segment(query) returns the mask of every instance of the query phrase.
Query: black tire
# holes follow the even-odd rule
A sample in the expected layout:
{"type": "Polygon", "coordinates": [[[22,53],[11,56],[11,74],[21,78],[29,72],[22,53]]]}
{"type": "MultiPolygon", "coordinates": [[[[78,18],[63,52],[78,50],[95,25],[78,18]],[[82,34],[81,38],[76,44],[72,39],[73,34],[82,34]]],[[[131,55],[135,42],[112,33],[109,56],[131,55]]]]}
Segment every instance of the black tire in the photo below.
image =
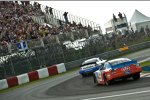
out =
{"type": "Polygon", "coordinates": [[[106,86],[110,85],[110,80],[109,82],[104,74],[104,81],[106,86]]]}
{"type": "Polygon", "coordinates": [[[122,78],[122,81],[127,81],[127,78],[122,78]]]}
{"type": "Polygon", "coordinates": [[[135,80],[141,79],[140,78],[140,73],[137,73],[135,74],[131,77],[135,80]]]}
{"type": "Polygon", "coordinates": [[[94,83],[98,84],[95,74],[93,74],[93,77],[94,83]]]}
{"type": "Polygon", "coordinates": [[[83,79],[86,75],[84,74],[82,74],[83,79]]]}

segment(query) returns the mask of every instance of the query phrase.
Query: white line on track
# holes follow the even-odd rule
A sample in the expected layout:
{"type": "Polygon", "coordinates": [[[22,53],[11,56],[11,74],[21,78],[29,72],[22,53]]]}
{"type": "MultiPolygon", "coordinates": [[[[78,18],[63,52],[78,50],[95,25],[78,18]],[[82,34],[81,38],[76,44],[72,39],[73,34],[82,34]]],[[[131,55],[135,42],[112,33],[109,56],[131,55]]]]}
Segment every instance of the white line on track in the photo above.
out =
{"type": "Polygon", "coordinates": [[[101,97],[92,98],[84,99],[81,100],[93,100],[102,99],[109,98],[118,97],[130,95],[139,94],[146,93],[150,92],[150,90],[145,90],[147,91],[142,91],[129,93],[120,94],[107,96],[101,97]]]}
{"type": "Polygon", "coordinates": [[[146,61],[150,61],[150,58],[146,58],[146,59],[140,61],[137,63],[141,63],[146,61]]]}
{"type": "Polygon", "coordinates": [[[150,73],[142,73],[141,72],[140,77],[143,77],[150,76],[150,73]]]}

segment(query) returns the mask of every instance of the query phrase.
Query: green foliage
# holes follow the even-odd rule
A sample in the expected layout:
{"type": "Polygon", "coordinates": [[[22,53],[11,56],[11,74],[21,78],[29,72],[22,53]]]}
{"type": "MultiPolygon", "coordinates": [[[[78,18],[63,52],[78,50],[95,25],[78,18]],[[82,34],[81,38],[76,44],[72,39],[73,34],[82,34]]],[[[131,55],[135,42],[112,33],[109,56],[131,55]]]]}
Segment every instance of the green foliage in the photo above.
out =
{"type": "Polygon", "coordinates": [[[143,66],[141,67],[145,66],[150,65],[150,61],[148,61],[140,63],[140,66],[143,66]]]}

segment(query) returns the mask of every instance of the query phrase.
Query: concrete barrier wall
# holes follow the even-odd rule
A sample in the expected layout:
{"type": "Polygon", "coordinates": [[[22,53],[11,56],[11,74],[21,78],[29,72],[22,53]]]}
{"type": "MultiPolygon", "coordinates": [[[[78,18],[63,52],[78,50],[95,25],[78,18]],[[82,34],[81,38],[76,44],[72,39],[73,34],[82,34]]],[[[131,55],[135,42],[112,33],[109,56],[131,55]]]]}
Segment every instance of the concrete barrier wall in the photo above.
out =
{"type": "Polygon", "coordinates": [[[63,63],[56,65],[57,67],[58,73],[66,72],[65,64],[63,63]]]}
{"type": "Polygon", "coordinates": [[[52,65],[54,66],[50,66],[47,68],[48,70],[49,75],[54,75],[58,74],[58,71],[56,65],[52,65]]]}
{"type": "Polygon", "coordinates": [[[47,68],[45,68],[37,70],[38,74],[40,79],[43,78],[50,76],[49,75],[47,68]]]}
{"type": "Polygon", "coordinates": [[[7,80],[5,79],[1,80],[0,81],[0,90],[8,88],[7,80]]]}
{"type": "Polygon", "coordinates": [[[84,60],[94,57],[99,57],[105,59],[109,59],[115,57],[120,56],[124,54],[137,51],[145,48],[149,48],[150,46],[150,41],[142,43],[141,43],[134,45],[128,47],[128,50],[124,51],[119,51],[119,49],[113,50],[108,52],[104,52],[104,53],[89,57],[81,59],[74,61],[70,61],[72,62],[65,63],[66,69],[67,70],[74,68],[79,67],[84,60]]]}
{"type": "Polygon", "coordinates": [[[21,74],[23,75],[19,75],[17,76],[19,85],[29,82],[29,78],[27,74],[21,74]]]}
{"type": "Polygon", "coordinates": [[[10,77],[6,79],[7,81],[8,86],[9,88],[15,86],[19,85],[18,80],[16,76],[11,76],[13,77],[10,77]]]}

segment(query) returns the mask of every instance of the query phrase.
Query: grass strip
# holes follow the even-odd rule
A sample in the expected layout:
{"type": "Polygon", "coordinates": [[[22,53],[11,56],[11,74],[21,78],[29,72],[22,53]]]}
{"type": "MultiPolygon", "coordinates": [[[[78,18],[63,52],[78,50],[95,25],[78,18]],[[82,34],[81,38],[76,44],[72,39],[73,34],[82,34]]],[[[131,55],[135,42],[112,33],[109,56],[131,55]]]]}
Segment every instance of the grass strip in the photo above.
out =
{"type": "Polygon", "coordinates": [[[149,65],[150,67],[150,61],[147,61],[140,63],[140,66],[144,67],[142,66],[148,66],[149,65]]]}

